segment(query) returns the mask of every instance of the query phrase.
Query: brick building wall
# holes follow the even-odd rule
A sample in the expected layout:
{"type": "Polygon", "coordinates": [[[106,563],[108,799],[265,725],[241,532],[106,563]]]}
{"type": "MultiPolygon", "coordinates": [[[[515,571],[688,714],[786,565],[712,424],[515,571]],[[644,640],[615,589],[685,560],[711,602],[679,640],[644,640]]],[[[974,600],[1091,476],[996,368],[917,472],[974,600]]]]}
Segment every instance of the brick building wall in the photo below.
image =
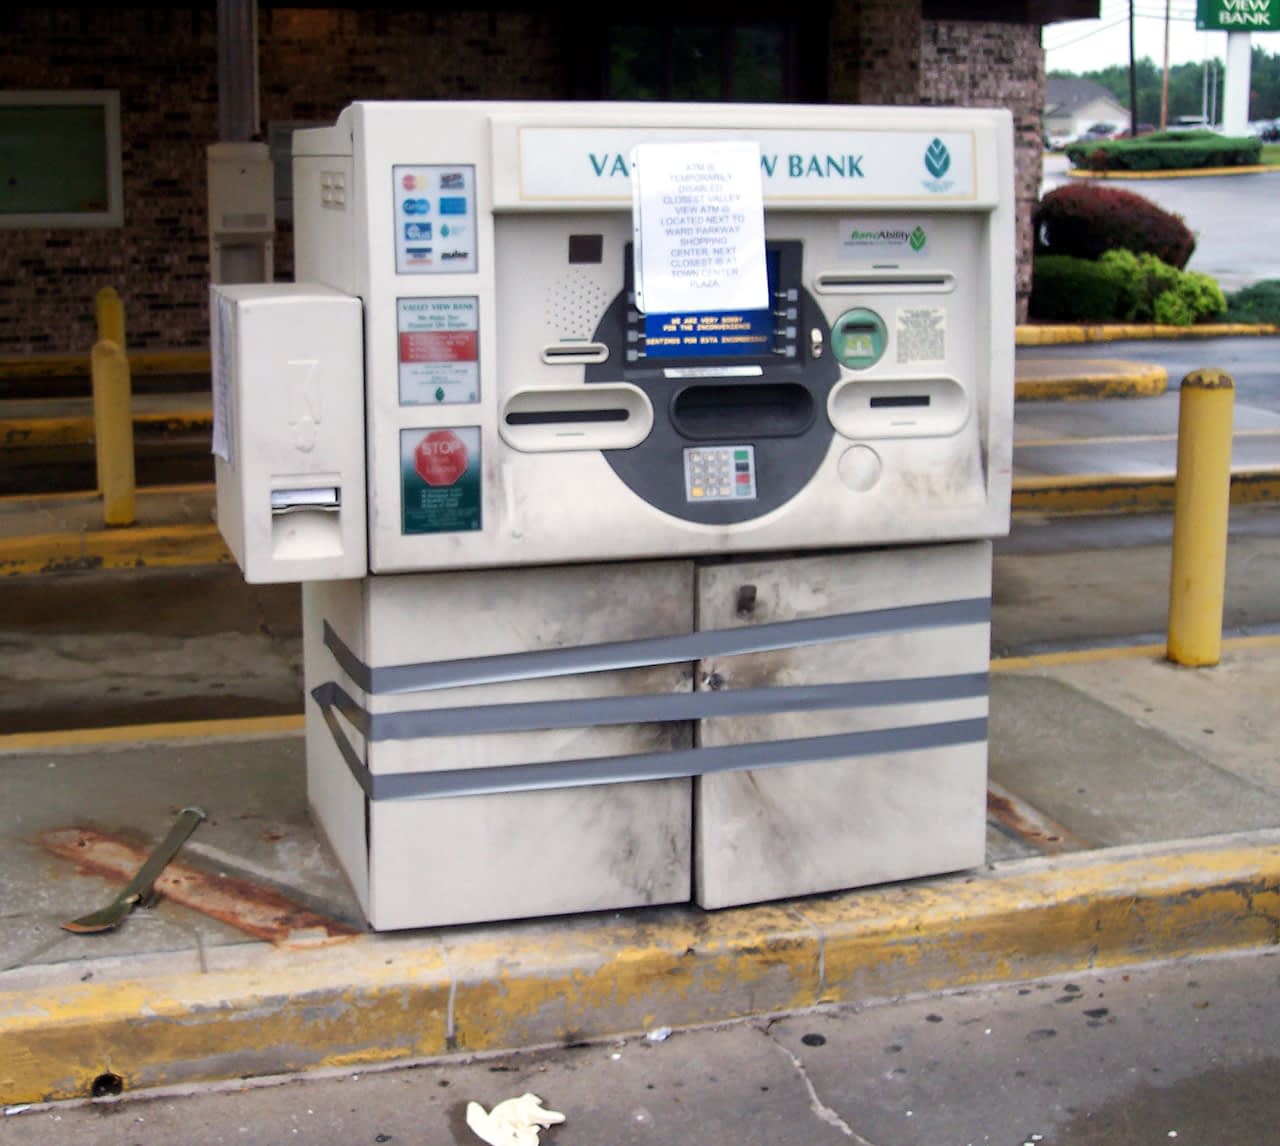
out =
{"type": "MultiPolygon", "coordinates": [[[[191,7],[38,9],[12,6],[0,18],[7,50],[0,62],[0,87],[7,89],[117,89],[121,96],[125,225],[121,228],[0,231],[0,353],[87,351],[94,338],[93,297],[98,288],[113,284],[124,298],[130,345],[137,347],[202,347],[207,344],[206,146],[217,134],[216,7],[207,3],[191,7]]],[[[563,98],[569,89],[565,29],[555,18],[535,11],[354,11],[338,9],[264,9],[260,17],[261,121],[330,122],[352,99],[563,98]]],[[[894,0],[835,0],[832,11],[829,66],[832,103],[992,104],[1013,107],[1018,128],[1020,235],[1019,297],[1025,297],[1030,277],[1030,209],[1039,179],[1039,128],[1043,89],[1043,60],[1036,27],[972,22],[927,23],[894,0]]],[[[291,234],[284,223],[275,238],[277,278],[292,274],[291,234]]]]}
{"type": "Polygon", "coordinates": [[[922,29],[920,103],[930,105],[1009,107],[1014,116],[1017,213],[1018,269],[1017,273],[1018,321],[1024,321],[1030,289],[1032,262],[1032,215],[1042,177],[1042,126],[1045,74],[1039,27],[995,22],[925,22],[922,29]]]}
{"type": "MultiPolygon", "coordinates": [[[[121,100],[124,227],[0,231],[0,353],[87,351],[94,340],[94,294],[101,286],[113,285],[123,296],[129,345],[160,348],[206,347],[208,271],[205,147],[218,136],[216,8],[212,4],[192,9],[11,9],[0,17],[7,50],[0,64],[0,88],[12,90],[117,89],[121,100]]],[[[274,9],[260,15],[260,113],[264,124],[274,120],[332,122],[341,109],[355,99],[559,98],[565,89],[559,37],[547,16],[531,12],[358,12],[331,9],[274,9]]],[[[277,278],[291,277],[291,233],[286,223],[275,237],[277,278]]]]}
{"type": "Polygon", "coordinates": [[[909,8],[897,0],[835,0],[832,7],[829,66],[829,90],[831,103],[883,105],[911,105],[919,102],[921,55],[921,18],[919,5],[909,8]]]}
{"type": "Polygon", "coordinates": [[[179,346],[205,343],[207,272],[203,144],[217,132],[216,25],[214,10],[46,9],[13,6],[0,19],[0,34],[7,48],[0,63],[0,87],[11,90],[114,89],[120,92],[125,225],[121,228],[69,228],[0,231],[0,353],[88,350],[94,338],[94,293],[107,284],[120,290],[126,309],[127,337],[136,345],[179,346]]]}

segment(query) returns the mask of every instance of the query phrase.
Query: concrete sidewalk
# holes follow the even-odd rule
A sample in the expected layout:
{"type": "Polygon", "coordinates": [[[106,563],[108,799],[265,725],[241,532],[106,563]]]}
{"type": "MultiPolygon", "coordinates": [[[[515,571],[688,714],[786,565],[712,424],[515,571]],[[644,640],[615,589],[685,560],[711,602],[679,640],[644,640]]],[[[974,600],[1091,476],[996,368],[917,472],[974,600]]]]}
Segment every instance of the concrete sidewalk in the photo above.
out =
{"type": "Polygon", "coordinates": [[[1280,942],[1280,778],[1265,717],[1280,685],[1280,640],[1231,645],[1220,668],[1187,673],[1146,652],[1126,660],[997,664],[992,697],[992,814],[986,867],[949,876],[723,911],[663,908],[396,934],[363,933],[350,896],[305,815],[301,736],[295,731],[161,732],[122,743],[10,748],[1,759],[7,790],[0,844],[7,919],[0,991],[0,1102],[85,1097],[104,1087],[148,1087],[584,1041],[836,1003],[847,1003],[1280,942]],[[116,933],[78,937],[58,930],[59,922],[106,903],[183,804],[198,803],[212,814],[159,884],[161,903],[132,915],[116,933]]]}
{"type": "MultiPolygon", "coordinates": [[[[4,499],[0,507],[0,573],[52,573],[53,577],[8,579],[16,636],[5,634],[12,704],[63,689],[66,714],[89,712],[95,693],[134,693],[172,715],[166,723],[0,735],[0,896],[7,925],[0,934],[0,1103],[13,1104],[159,1086],[565,1043],[1069,971],[1280,942],[1280,767],[1274,752],[1280,676],[1280,511],[1257,506],[1232,525],[1224,656],[1218,668],[1189,670],[1167,664],[1159,637],[1168,589],[1168,537],[1125,548],[1093,535],[1067,553],[1036,546],[1042,495],[1079,511],[1086,485],[1123,505],[1151,508],[1143,488],[1172,487],[1171,474],[1128,464],[1095,470],[1036,471],[1035,457],[1097,440],[1097,417],[1158,420],[1124,430],[1159,454],[1168,400],[1157,395],[1138,402],[1023,402],[1016,417],[1015,540],[996,547],[986,865],[953,875],[717,912],[671,907],[396,934],[370,934],[306,809],[297,644],[288,600],[257,598],[238,582],[212,520],[212,487],[181,486],[140,491],[137,528],[103,530],[93,495],[4,499]],[[211,813],[158,885],[163,898],[108,935],[72,936],[58,924],[109,901],[187,803],[211,813]],[[272,698],[255,719],[226,721],[182,698],[238,689],[272,698]],[[117,629],[125,581],[134,589],[155,577],[154,592],[127,598],[134,632],[150,635],[122,643],[117,629]],[[185,603],[173,632],[162,631],[160,601],[185,603]]],[[[1280,476],[1267,468],[1237,472],[1232,493],[1274,491],[1280,476]]]]}
{"type": "MultiPolygon", "coordinates": [[[[1147,638],[1158,626],[1167,589],[1167,543],[1043,550],[1033,523],[996,553],[986,865],[952,875],[716,912],[678,906],[387,935],[363,932],[355,902],[308,817],[298,715],[0,737],[6,799],[0,807],[0,894],[8,924],[0,936],[0,1102],[17,1103],[183,1083],[565,1043],[1062,972],[1280,942],[1280,765],[1275,758],[1274,698],[1280,694],[1280,510],[1251,509],[1232,539],[1225,655],[1216,669],[1176,669],[1147,638]],[[211,813],[158,885],[164,898],[110,934],[71,936],[58,923],[106,903],[187,803],[211,813]],[[1096,648],[1098,614],[1114,625],[1109,643],[1096,648]]],[[[183,647],[142,645],[135,663],[109,642],[80,639],[67,649],[66,672],[129,691],[150,673],[209,680],[222,653],[247,670],[263,661],[250,645],[220,646],[216,624],[183,647]]],[[[14,669],[32,677],[62,645],[46,628],[14,669]]],[[[220,597],[193,584],[186,609],[217,616],[220,597]]]]}

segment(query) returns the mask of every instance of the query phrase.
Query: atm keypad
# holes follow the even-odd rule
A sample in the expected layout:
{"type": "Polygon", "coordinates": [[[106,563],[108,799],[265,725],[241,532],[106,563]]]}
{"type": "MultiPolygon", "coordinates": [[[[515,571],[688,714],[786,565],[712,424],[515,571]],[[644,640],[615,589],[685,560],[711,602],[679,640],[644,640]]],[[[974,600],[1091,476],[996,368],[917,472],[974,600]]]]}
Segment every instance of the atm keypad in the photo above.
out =
{"type": "Polygon", "coordinates": [[[734,500],[753,499],[757,496],[754,457],[754,447],[747,445],[686,448],[683,452],[686,500],[691,501],[734,500]]]}

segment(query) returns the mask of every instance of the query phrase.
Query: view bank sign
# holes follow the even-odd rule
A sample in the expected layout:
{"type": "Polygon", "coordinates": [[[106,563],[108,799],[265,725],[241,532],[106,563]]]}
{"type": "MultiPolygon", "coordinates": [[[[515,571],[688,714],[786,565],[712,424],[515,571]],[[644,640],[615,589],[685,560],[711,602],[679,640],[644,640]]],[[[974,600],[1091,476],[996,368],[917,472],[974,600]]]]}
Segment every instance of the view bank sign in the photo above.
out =
{"type": "Polygon", "coordinates": [[[1198,0],[1196,26],[1200,30],[1223,30],[1231,32],[1263,32],[1280,30],[1280,0],[1198,0]]]}
{"type": "Polygon", "coordinates": [[[606,201],[631,202],[632,150],[638,143],[720,141],[746,138],[760,144],[764,198],[769,202],[892,200],[973,201],[977,195],[974,136],[966,131],[835,131],[727,130],[713,132],[679,129],[525,127],[521,130],[519,146],[520,198],[525,201],[606,201]]]}

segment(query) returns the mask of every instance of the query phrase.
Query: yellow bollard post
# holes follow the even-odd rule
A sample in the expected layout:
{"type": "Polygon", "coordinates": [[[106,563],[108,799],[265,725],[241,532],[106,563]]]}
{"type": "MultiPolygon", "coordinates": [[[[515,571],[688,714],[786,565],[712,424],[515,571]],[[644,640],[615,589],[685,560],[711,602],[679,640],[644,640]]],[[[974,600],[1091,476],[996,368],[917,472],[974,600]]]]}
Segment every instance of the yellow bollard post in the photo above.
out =
{"type": "Polygon", "coordinates": [[[1220,660],[1223,615],[1230,492],[1234,383],[1232,377],[1221,370],[1207,369],[1190,373],[1181,383],[1167,651],[1168,660],[1184,666],[1213,666],[1220,660]]]}
{"type": "Polygon", "coordinates": [[[111,341],[99,340],[92,349],[91,360],[97,429],[95,448],[101,482],[105,526],[131,525],[135,520],[135,478],[130,377],[127,357],[122,347],[111,341]]]}
{"type": "MultiPolygon", "coordinates": [[[[123,304],[115,287],[107,286],[98,290],[95,297],[97,340],[110,341],[122,349],[126,348],[123,304]]],[[[93,411],[95,443],[102,441],[103,431],[101,416],[101,401],[97,388],[95,371],[93,393],[93,411]]],[[[104,480],[99,459],[96,475],[96,489],[100,494],[104,489],[104,480]]]]}
{"type": "Polygon", "coordinates": [[[100,289],[95,296],[97,333],[98,340],[113,341],[122,348],[126,346],[123,303],[114,287],[107,286],[100,289]]]}

